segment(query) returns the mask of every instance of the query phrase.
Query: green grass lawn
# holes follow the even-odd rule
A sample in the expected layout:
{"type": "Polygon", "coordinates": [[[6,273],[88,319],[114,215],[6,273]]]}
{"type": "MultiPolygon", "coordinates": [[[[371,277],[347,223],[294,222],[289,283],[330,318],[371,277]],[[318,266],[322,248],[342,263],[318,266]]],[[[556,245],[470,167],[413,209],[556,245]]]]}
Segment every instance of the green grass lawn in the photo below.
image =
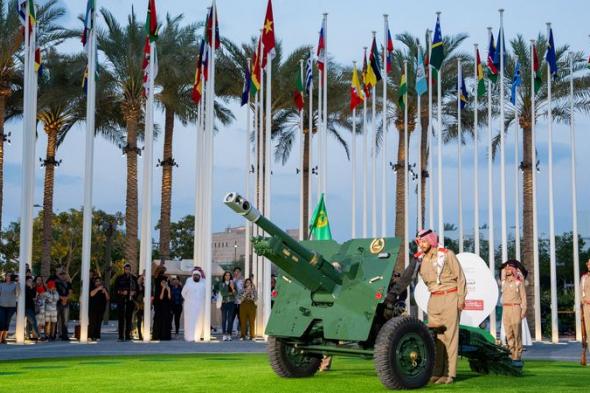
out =
{"type": "MultiPolygon", "coordinates": [[[[41,392],[57,392],[61,393],[78,392],[119,392],[123,393],[148,392],[299,392],[366,392],[385,391],[375,374],[372,361],[346,358],[335,358],[332,371],[319,374],[313,378],[293,380],[279,378],[271,371],[265,354],[223,354],[203,355],[164,355],[125,357],[92,357],[65,359],[50,359],[0,362],[0,393],[41,392]]],[[[525,366],[526,371],[522,377],[482,376],[472,373],[466,362],[461,361],[456,382],[453,386],[427,386],[428,391],[451,391],[488,393],[495,392],[559,392],[590,391],[590,368],[585,369],[575,363],[539,361],[528,361],[525,366]]]]}

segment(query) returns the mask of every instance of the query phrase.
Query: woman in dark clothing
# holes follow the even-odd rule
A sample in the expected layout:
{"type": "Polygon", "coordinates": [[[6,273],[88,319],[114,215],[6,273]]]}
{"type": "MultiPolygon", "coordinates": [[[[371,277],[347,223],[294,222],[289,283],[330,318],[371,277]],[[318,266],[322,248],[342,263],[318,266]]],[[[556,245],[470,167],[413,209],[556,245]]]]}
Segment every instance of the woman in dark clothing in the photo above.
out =
{"type": "Polygon", "coordinates": [[[222,313],[222,319],[223,341],[231,341],[232,328],[231,324],[232,318],[235,312],[235,300],[237,292],[235,288],[231,273],[227,271],[223,274],[223,278],[218,287],[219,292],[222,299],[222,305],[221,309],[222,313]]]}
{"type": "Polygon", "coordinates": [[[154,340],[171,340],[171,291],[166,276],[162,274],[156,278],[155,284],[154,303],[154,309],[155,313],[154,317],[153,336],[154,340]]]}
{"type": "Polygon", "coordinates": [[[178,278],[173,278],[171,283],[172,305],[172,309],[173,319],[175,327],[175,332],[177,336],[179,334],[180,320],[183,308],[183,303],[182,290],[183,288],[178,278]]]}
{"type": "Polygon", "coordinates": [[[90,292],[89,309],[89,319],[88,336],[90,339],[95,341],[101,339],[101,326],[107,303],[110,299],[108,292],[104,287],[101,278],[96,277],[92,283],[93,288],[90,292]]]}
{"type": "Polygon", "coordinates": [[[144,314],[144,298],[145,292],[144,279],[144,275],[139,275],[137,282],[137,294],[135,298],[135,308],[136,324],[138,339],[143,341],[143,333],[142,329],[144,314]]]}

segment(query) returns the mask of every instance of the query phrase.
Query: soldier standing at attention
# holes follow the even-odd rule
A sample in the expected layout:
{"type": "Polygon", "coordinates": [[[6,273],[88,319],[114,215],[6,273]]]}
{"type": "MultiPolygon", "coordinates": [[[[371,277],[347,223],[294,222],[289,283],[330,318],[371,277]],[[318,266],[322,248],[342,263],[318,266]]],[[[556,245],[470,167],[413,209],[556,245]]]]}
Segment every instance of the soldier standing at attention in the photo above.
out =
{"type": "Polygon", "coordinates": [[[590,347],[590,259],[588,259],[586,265],[588,272],[582,275],[580,287],[581,295],[581,310],[583,314],[584,321],[584,325],[581,329],[585,329],[586,334],[586,338],[588,347],[590,347]]]}
{"type": "Polygon", "coordinates": [[[526,315],[527,306],[526,293],[524,282],[524,277],[514,262],[519,263],[512,260],[507,262],[501,272],[502,303],[503,307],[502,322],[504,327],[508,349],[510,350],[512,360],[517,361],[521,361],[522,349],[522,320],[526,315]]]}
{"type": "Polygon", "coordinates": [[[417,236],[416,241],[419,251],[417,256],[422,258],[419,273],[430,293],[427,312],[428,316],[428,326],[437,329],[435,344],[435,364],[432,378],[429,382],[439,384],[452,384],[456,375],[458,353],[460,312],[465,308],[466,284],[465,276],[459,262],[454,253],[438,244],[438,235],[431,230],[421,230],[417,236]]]}

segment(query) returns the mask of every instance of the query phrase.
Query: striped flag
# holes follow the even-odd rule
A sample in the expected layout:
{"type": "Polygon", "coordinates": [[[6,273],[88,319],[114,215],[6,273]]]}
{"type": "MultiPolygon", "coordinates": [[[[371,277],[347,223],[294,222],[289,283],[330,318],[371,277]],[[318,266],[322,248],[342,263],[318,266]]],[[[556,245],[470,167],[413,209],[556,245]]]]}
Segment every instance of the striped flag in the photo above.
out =
{"type": "Polygon", "coordinates": [[[260,90],[260,87],[262,76],[261,58],[262,44],[261,40],[259,39],[256,51],[255,50],[253,61],[251,65],[251,78],[252,82],[251,89],[251,94],[254,95],[260,90]]]}
{"type": "Polygon", "coordinates": [[[398,95],[399,93],[398,103],[400,107],[400,108],[404,109],[407,104],[407,92],[408,94],[407,78],[405,73],[401,74],[399,89],[398,95]]]}
{"type": "Polygon", "coordinates": [[[386,49],[387,53],[386,58],[386,72],[389,73],[392,71],[393,53],[394,48],[393,43],[393,42],[389,28],[387,30],[387,45],[386,49]]]}
{"type": "Polygon", "coordinates": [[[81,42],[85,48],[88,39],[88,35],[90,31],[94,27],[92,26],[93,20],[93,15],[95,11],[95,0],[88,0],[87,3],[86,12],[84,22],[84,27],[81,38],[81,42]]]}
{"type": "Polygon", "coordinates": [[[493,34],[490,33],[490,38],[488,50],[487,65],[488,73],[487,71],[488,77],[494,84],[497,80],[498,70],[494,62],[496,55],[496,47],[493,34]]]}
{"type": "Polygon", "coordinates": [[[430,65],[436,69],[436,70],[440,70],[443,62],[444,56],[444,47],[440,23],[440,18],[438,15],[437,18],[431,49],[430,61],[430,65]]]}
{"type": "Polygon", "coordinates": [[[197,105],[200,101],[202,96],[203,83],[202,85],[202,58],[204,54],[205,40],[203,37],[200,45],[199,54],[197,58],[194,83],[193,82],[192,99],[197,105]]]}
{"type": "Polygon", "coordinates": [[[326,52],[325,54],[324,28],[323,23],[320,31],[317,52],[317,66],[319,70],[319,71],[323,72],[324,68],[326,52]]]}
{"type": "Polygon", "coordinates": [[[477,82],[476,93],[478,97],[485,95],[486,91],[484,77],[483,65],[482,67],[479,51],[479,49],[476,49],[476,68],[477,82]]]}
{"type": "Polygon", "coordinates": [[[468,98],[469,98],[465,83],[465,80],[462,74],[461,77],[461,88],[459,93],[460,103],[460,109],[464,109],[468,102],[468,98]]]}

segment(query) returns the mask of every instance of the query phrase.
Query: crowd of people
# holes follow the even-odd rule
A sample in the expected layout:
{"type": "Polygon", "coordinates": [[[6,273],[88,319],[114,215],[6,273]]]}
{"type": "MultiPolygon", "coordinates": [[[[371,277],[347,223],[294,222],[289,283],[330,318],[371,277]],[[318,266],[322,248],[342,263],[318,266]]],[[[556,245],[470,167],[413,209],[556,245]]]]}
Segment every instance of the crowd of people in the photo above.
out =
{"type": "MultiPolygon", "coordinates": [[[[161,265],[154,269],[151,294],[148,301],[149,306],[153,308],[152,340],[169,340],[180,334],[181,315],[184,316],[184,340],[189,341],[201,341],[205,328],[204,323],[205,285],[211,285],[205,278],[205,273],[197,267],[183,285],[180,277],[167,274],[165,266],[161,265]]],[[[91,272],[88,305],[88,340],[100,341],[103,322],[109,319],[111,304],[116,307],[119,341],[143,340],[145,296],[145,276],[132,274],[130,264],[123,266],[123,273],[114,278],[110,291],[97,272],[91,272]]],[[[58,339],[66,341],[70,340],[68,325],[73,290],[71,280],[66,271],[61,269],[47,278],[39,276],[35,277],[27,270],[25,292],[26,337],[31,340],[52,341],[58,339]]],[[[232,272],[226,271],[221,280],[213,289],[214,299],[221,314],[222,341],[231,341],[234,334],[242,340],[252,339],[255,334],[256,305],[258,294],[251,278],[244,279],[240,268],[236,267],[232,272]]],[[[10,322],[16,312],[19,293],[18,274],[6,274],[0,285],[0,343],[6,343],[10,322]]]]}

